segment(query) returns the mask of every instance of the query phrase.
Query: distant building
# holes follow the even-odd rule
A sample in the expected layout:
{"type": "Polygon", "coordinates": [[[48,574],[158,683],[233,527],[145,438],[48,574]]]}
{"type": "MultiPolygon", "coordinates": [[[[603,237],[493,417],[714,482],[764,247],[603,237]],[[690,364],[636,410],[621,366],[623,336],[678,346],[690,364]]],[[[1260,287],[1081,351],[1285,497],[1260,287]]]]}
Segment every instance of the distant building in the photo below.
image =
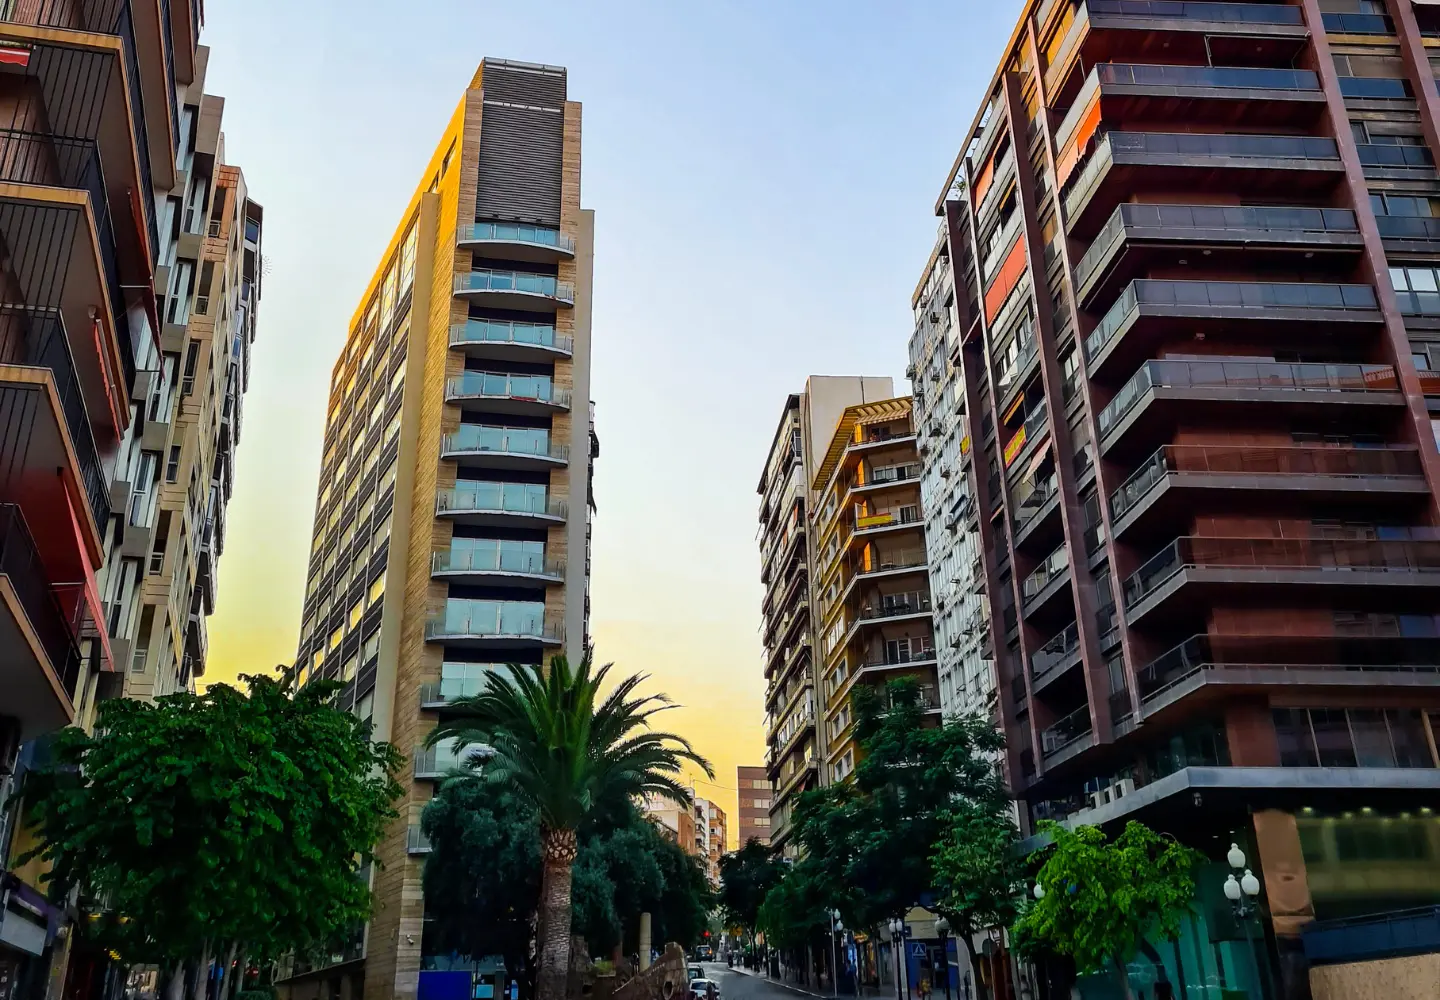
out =
{"type": "Polygon", "coordinates": [[[682,846],[689,853],[696,854],[695,833],[695,818],[692,809],[666,798],[652,794],[647,796],[642,804],[642,813],[659,827],[663,835],[682,846]]]}
{"type": "Polygon", "coordinates": [[[719,884],[719,858],[725,853],[728,833],[726,815],[717,804],[709,800],[697,797],[694,801],[695,846],[697,855],[705,861],[708,875],[712,883],[719,884]]]}
{"type": "Polygon", "coordinates": [[[772,803],[773,785],[764,766],[738,766],[737,772],[738,806],[737,820],[738,846],[742,848],[752,839],[768,845],[770,841],[770,810],[772,803]]]}

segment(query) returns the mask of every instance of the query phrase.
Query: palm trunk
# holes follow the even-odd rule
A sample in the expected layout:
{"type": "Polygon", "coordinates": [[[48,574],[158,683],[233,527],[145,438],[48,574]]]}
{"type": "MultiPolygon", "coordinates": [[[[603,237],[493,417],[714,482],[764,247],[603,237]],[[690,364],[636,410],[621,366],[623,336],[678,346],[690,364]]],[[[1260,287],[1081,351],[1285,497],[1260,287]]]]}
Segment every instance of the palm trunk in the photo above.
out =
{"type": "Polygon", "coordinates": [[[569,970],[573,864],[577,853],[577,838],[574,830],[544,828],[542,832],[542,881],[539,911],[540,941],[539,967],[536,979],[536,1000],[565,1000],[569,970]]]}

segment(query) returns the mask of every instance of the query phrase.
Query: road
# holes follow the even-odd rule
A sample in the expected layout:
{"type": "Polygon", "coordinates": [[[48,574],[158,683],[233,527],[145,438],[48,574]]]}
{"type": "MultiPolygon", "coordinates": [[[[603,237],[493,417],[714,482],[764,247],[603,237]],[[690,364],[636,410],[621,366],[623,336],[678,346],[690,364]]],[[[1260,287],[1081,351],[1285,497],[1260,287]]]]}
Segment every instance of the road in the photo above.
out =
{"type": "Polygon", "coordinates": [[[708,978],[712,979],[719,985],[721,1000],[804,1000],[809,994],[775,984],[756,975],[748,975],[731,969],[723,963],[701,963],[708,978]]]}

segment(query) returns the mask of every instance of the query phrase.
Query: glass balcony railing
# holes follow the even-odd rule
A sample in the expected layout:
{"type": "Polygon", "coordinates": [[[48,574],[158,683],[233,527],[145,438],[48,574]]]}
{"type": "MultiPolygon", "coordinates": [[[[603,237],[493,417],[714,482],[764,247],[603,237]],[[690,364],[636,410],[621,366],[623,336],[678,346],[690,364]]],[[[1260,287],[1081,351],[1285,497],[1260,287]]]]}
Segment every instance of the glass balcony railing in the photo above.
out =
{"type": "Polygon", "coordinates": [[[459,398],[484,398],[507,399],[548,403],[560,407],[569,407],[572,393],[569,389],[555,387],[549,375],[523,375],[474,371],[467,371],[447,380],[447,397],[452,399],[459,398]]]}
{"type": "Polygon", "coordinates": [[[1101,412],[1098,421],[1101,434],[1106,434],[1117,425],[1151,388],[1192,388],[1289,389],[1313,392],[1394,392],[1398,388],[1394,369],[1387,365],[1292,363],[1261,361],[1168,361],[1148,360],[1101,412]]]}
{"type": "Polygon", "coordinates": [[[1070,559],[1068,550],[1063,543],[1053,551],[1022,583],[1022,597],[1027,602],[1039,595],[1048,585],[1057,580],[1068,576],[1070,571],[1070,559]]]}
{"type": "Polygon", "coordinates": [[[557,334],[553,325],[546,324],[488,319],[470,319],[466,323],[453,326],[450,332],[450,344],[455,347],[471,344],[509,344],[547,348],[566,353],[573,353],[573,337],[557,334]]]}
{"type": "Polygon", "coordinates": [[[1191,2],[1187,0],[1088,0],[1087,6],[1092,16],[1100,15],[1163,20],[1189,20],[1220,23],[1288,25],[1299,25],[1303,22],[1299,7],[1281,4],[1237,2],[1191,2]]]}
{"type": "Polygon", "coordinates": [[[1161,446],[1110,498],[1112,516],[1118,519],[1131,509],[1168,475],[1176,473],[1257,476],[1325,476],[1362,478],[1417,478],[1423,475],[1418,449],[1406,446],[1363,448],[1328,446],[1240,447],[1174,444],[1161,446]]]}
{"type": "Polygon", "coordinates": [[[1420,168],[1433,166],[1434,160],[1428,148],[1422,145],[1406,145],[1374,143],[1357,144],[1357,152],[1360,163],[1365,166],[1404,168],[1420,168]]]}
{"type": "Polygon", "coordinates": [[[455,662],[442,664],[441,681],[422,684],[420,698],[422,705],[429,705],[452,702],[461,698],[474,697],[489,689],[491,677],[497,673],[507,673],[509,669],[508,665],[497,663],[481,663],[455,662]]]}
{"type": "Polygon", "coordinates": [[[531,543],[484,540],[473,540],[479,544],[467,545],[456,544],[463,540],[455,539],[449,552],[435,553],[432,558],[432,570],[437,573],[502,573],[543,577],[556,580],[563,579],[565,565],[563,561],[546,559],[543,551],[535,552],[522,547],[531,543]]]}
{"type": "Polygon", "coordinates": [[[1096,272],[1122,237],[1161,239],[1184,238],[1188,235],[1232,233],[1237,241],[1251,239],[1254,233],[1274,238],[1341,233],[1359,233],[1355,213],[1349,209],[1266,206],[1177,205],[1124,203],[1117,208],[1075,267],[1077,284],[1082,285],[1096,272]]]}
{"type": "Polygon", "coordinates": [[[490,453],[537,457],[567,461],[569,452],[568,446],[550,443],[548,431],[543,429],[513,428],[463,424],[456,431],[444,436],[441,449],[447,454],[464,453],[490,453]]]}
{"type": "Polygon", "coordinates": [[[1340,77],[1339,82],[1340,91],[1343,97],[1359,99],[1401,99],[1411,97],[1408,81],[1398,78],[1340,77]]]}
{"type": "Polygon", "coordinates": [[[546,624],[544,602],[525,602],[452,598],[446,601],[444,614],[427,621],[426,633],[428,638],[463,637],[522,638],[553,640],[562,639],[562,631],[558,626],[546,624]]]}
{"type": "Polygon", "coordinates": [[[575,248],[575,240],[553,229],[531,225],[490,222],[477,222],[472,226],[461,230],[460,242],[477,242],[486,241],[530,244],[553,248],[573,255],[575,248]]]}
{"type": "Polygon", "coordinates": [[[1320,91],[1318,76],[1313,72],[1306,70],[1254,67],[1224,67],[1173,65],[1100,63],[1094,71],[1100,84],[1278,91],[1320,91]]]}
{"type": "Polygon", "coordinates": [[[881,654],[868,659],[861,664],[861,669],[870,668],[883,668],[933,660],[937,657],[933,645],[928,644],[908,649],[888,649],[881,654]]]}
{"type": "Polygon", "coordinates": [[[1381,238],[1421,241],[1440,241],[1440,218],[1396,216],[1376,216],[1376,222],[1381,238]]]}
{"type": "MultiPolygon", "coordinates": [[[[54,589],[19,507],[9,503],[0,505],[0,572],[8,581],[45,654],[49,666],[68,697],[74,702],[81,666],[81,659],[75,643],[75,632],[58,600],[54,589]]],[[[11,650],[6,653],[7,661],[19,658],[18,651],[11,650]]]]}
{"type": "Polygon", "coordinates": [[[568,515],[568,506],[564,501],[549,499],[545,485],[490,482],[460,481],[454,488],[441,492],[437,498],[437,513],[450,512],[486,512],[527,514],[563,518],[568,515]]]}
{"type": "Polygon", "coordinates": [[[1065,716],[1051,726],[1041,732],[1042,753],[1046,756],[1054,755],[1092,732],[1092,726],[1088,705],[1083,706],[1065,716]]]}
{"type": "Polygon", "coordinates": [[[1085,341],[1086,359],[1093,359],[1127,322],[1140,304],[1166,306],[1245,310],[1253,315],[1262,315],[1265,309],[1297,309],[1375,311],[1378,307],[1373,288],[1367,285],[1296,282],[1180,281],[1136,278],[1128,287],[1085,341]]]}
{"type": "Polygon", "coordinates": [[[1388,35],[1394,32],[1393,24],[1388,16],[1382,14],[1351,12],[1327,12],[1322,14],[1322,25],[1328,33],[1388,35]]]}
{"type": "Polygon", "coordinates": [[[1373,539],[1280,538],[1241,538],[1184,536],[1169,544],[1125,581],[1123,593],[1126,607],[1133,607],[1186,568],[1261,569],[1273,570],[1312,569],[1348,573],[1440,573],[1440,540],[1421,538],[1399,540],[1373,539]]]}
{"type": "Polygon", "coordinates": [[[553,276],[523,272],[481,269],[457,276],[455,283],[456,293],[479,292],[509,292],[533,295],[554,299],[561,302],[572,303],[574,296],[573,284],[559,281],[553,276]]]}
{"type": "Polygon", "coordinates": [[[1050,639],[1032,655],[1032,678],[1037,684],[1079,649],[1078,623],[1072,623],[1050,639]]]}

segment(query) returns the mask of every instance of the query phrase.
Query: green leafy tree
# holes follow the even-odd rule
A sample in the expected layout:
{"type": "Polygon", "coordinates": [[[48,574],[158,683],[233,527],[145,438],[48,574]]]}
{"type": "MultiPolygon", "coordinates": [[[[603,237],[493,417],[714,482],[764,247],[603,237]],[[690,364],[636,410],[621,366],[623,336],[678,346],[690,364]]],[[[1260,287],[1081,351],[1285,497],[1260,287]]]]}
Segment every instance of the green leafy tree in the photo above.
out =
{"type": "Polygon", "coordinates": [[[329,950],[369,916],[369,891],[359,869],[369,863],[401,790],[394,777],[404,758],[389,744],[370,742],[368,725],[330,705],[337,684],[312,684],[297,693],[287,681],[246,675],[246,693],[226,685],[211,686],[203,695],[180,693],[150,703],[120,699],[102,702],[93,735],[72,727],[55,735],[53,769],[33,775],[23,791],[40,843],[32,854],[48,862],[48,890],[58,899],[75,889],[96,918],[77,925],[128,963],[152,962],[173,969],[227,954],[240,957],[240,965],[329,950]]]}
{"type": "Polygon", "coordinates": [[[699,944],[709,923],[709,916],[714,904],[713,892],[700,859],[688,853],[678,844],[653,832],[658,845],[655,856],[662,875],[662,890],[656,907],[652,913],[652,935],[655,940],[676,942],[688,949],[699,944]]]}
{"type": "Polygon", "coordinates": [[[727,925],[752,932],[756,929],[760,908],[767,894],[782,881],[784,866],[773,848],[753,838],[738,850],[720,857],[718,902],[727,925]]]}
{"type": "MultiPolygon", "coordinates": [[[[996,809],[992,805],[969,802],[958,805],[947,814],[945,835],[937,845],[932,860],[938,897],[935,908],[947,919],[955,936],[967,950],[971,968],[978,968],[973,936],[994,927],[1008,927],[1016,920],[1026,886],[1025,861],[1017,851],[1018,833],[1007,809],[996,809]]],[[[977,979],[978,1000],[986,1000],[986,986],[977,979]]]]}
{"type": "Polygon", "coordinates": [[[1184,917],[1192,910],[1196,888],[1193,871],[1202,860],[1200,853],[1133,820],[1112,843],[1099,828],[1084,825],[1072,831],[1052,822],[1040,825],[1053,841],[1036,879],[1044,894],[1028,908],[1015,927],[1016,944],[1023,951],[1034,953],[1045,949],[1073,958],[1080,973],[1098,972],[1113,964],[1127,998],[1133,997],[1127,966],[1147,940],[1176,940],[1184,917]]]}
{"type": "Polygon", "coordinates": [[[709,765],[683,738],[649,728],[654,715],[674,705],[662,696],[636,694],[645,677],[636,674],[619,681],[607,697],[601,694],[610,666],[593,669],[589,654],[573,668],[564,656],[555,656],[547,666],[512,666],[508,672],[494,674],[486,691],[452,704],[452,717],[432,731],[427,746],[449,739],[486,748],[481,780],[508,788],[535,808],[539,818],[542,859],[539,960],[536,980],[538,1000],[564,1000],[570,952],[573,869],[579,849],[581,827],[597,806],[652,792],[688,805],[689,793],[679,780],[682,767],[689,761],[713,776],[709,765]]]}

